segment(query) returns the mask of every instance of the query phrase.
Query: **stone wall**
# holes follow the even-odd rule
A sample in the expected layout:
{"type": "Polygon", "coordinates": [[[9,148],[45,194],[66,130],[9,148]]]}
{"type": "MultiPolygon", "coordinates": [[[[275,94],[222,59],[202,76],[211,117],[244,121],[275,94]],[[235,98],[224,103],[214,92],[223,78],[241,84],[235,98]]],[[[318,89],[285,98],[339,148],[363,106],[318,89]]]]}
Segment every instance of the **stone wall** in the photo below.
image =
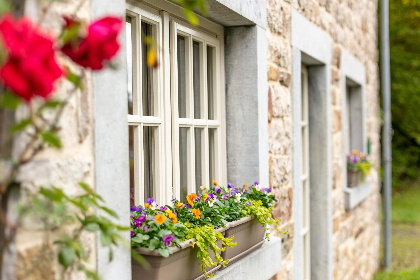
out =
{"type": "Polygon", "coordinates": [[[291,33],[291,9],[295,9],[332,38],[331,98],[332,102],[332,136],[333,188],[332,192],[333,224],[333,253],[334,279],[370,279],[379,266],[380,208],[379,179],[378,171],[380,164],[380,151],[379,90],[379,79],[377,41],[377,1],[373,0],[360,1],[352,0],[267,0],[268,76],[269,123],[270,183],[280,201],[274,212],[275,216],[283,219],[283,229],[288,230],[289,234],[283,235],[282,262],[282,271],[272,279],[293,279],[294,258],[293,241],[295,234],[293,230],[293,221],[295,213],[293,213],[292,151],[293,147],[292,136],[293,127],[291,82],[292,64],[291,33]],[[345,49],[359,60],[364,66],[366,70],[365,98],[366,108],[366,126],[367,136],[371,142],[371,152],[375,167],[372,173],[372,193],[366,200],[350,212],[345,210],[343,185],[343,169],[347,167],[343,163],[342,108],[342,86],[343,81],[340,68],[341,48],[345,49]]]}
{"type": "MultiPolygon", "coordinates": [[[[83,80],[83,91],[79,90],[73,94],[67,105],[58,127],[63,128],[59,132],[63,147],[60,151],[53,149],[47,149],[42,152],[31,162],[24,166],[22,171],[18,178],[22,183],[25,193],[31,193],[42,186],[47,187],[53,185],[61,188],[70,195],[82,191],[77,187],[77,183],[82,181],[94,187],[94,172],[93,113],[91,83],[91,74],[88,72],[83,80]]],[[[16,244],[17,256],[15,269],[16,273],[15,279],[35,280],[64,279],[84,279],[84,274],[76,271],[68,271],[64,278],[57,261],[57,245],[51,244],[55,239],[55,233],[46,234],[40,226],[26,220],[18,230],[16,244]]],[[[27,0],[27,10],[26,14],[30,16],[54,37],[58,37],[61,27],[64,22],[62,16],[76,13],[77,17],[83,20],[90,20],[90,1],[81,0],[57,1],[39,1],[27,0]]],[[[86,250],[91,254],[90,267],[95,270],[95,258],[96,238],[94,234],[82,236],[86,250]]],[[[62,79],[56,84],[56,90],[52,98],[65,99],[74,86],[66,80],[62,79]]],[[[61,56],[60,61],[61,65],[69,65],[73,71],[78,71],[70,62],[61,56]]]]}

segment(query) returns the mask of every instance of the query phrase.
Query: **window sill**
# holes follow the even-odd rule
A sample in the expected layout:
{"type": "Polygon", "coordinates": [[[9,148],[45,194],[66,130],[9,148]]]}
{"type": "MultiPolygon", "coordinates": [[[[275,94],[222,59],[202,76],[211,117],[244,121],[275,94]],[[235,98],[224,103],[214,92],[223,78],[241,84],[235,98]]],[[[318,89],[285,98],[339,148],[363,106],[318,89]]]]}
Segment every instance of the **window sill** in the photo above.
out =
{"type": "Polygon", "coordinates": [[[216,273],[213,279],[218,280],[231,280],[235,279],[248,280],[265,280],[270,278],[280,271],[281,267],[281,239],[272,235],[270,238],[270,242],[265,242],[262,247],[251,253],[240,260],[216,273]]]}
{"type": "Polygon", "coordinates": [[[350,188],[346,187],[344,188],[345,196],[345,207],[347,211],[353,209],[362,202],[370,195],[372,188],[371,184],[371,180],[368,178],[366,178],[365,182],[355,187],[350,188]]]}

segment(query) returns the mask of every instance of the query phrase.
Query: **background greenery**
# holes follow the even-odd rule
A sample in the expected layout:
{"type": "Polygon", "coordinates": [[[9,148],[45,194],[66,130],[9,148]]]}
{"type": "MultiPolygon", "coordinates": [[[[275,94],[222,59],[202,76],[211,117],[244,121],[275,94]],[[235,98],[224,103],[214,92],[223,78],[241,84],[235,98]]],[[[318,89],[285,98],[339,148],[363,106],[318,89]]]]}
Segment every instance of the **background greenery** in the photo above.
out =
{"type": "Polygon", "coordinates": [[[392,122],[394,132],[392,144],[393,168],[393,187],[394,191],[398,191],[415,186],[420,186],[420,92],[420,0],[390,0],[389,24],[390,32],[391,98],[392,122]]]}

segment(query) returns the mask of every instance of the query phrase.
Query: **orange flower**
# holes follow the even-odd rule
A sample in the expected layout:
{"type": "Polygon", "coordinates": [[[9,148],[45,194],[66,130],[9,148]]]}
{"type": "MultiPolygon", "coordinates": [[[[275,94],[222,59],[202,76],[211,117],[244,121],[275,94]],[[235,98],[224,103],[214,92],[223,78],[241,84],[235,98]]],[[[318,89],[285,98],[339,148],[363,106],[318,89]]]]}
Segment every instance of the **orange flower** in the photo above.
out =
{"type": "Polygon", "coordinates": [[[201,214],[201,211],[198,209],[192,209],[192,213],[195,215],[196,219],[199,219],[201,214]]]}
{"type": "Polygon", "coordinates": [[[190,205],[193,206],[194,204],[194,200],[196,199],[197,195],[195,193],[191,193],[191,194],[187,196],[187,200],[190,205]]]}
{"type": "Polygon", "coordinates": [[[176,215],[174,215],[174,217],[172,219],[173,224],[176,224],[178,220],[177,219],[176,215]]]}
{"type": "Polygon", "coordinates": [[[182,207],[183,205],[183,203],[179,202],[178,202],[176,206],[178,209],[182,207]]]}
{"type": "Polygon", "coordinates": [[[197,242],[195,242],[192,243],[192,247],[193,249],[196,243],[197,242]]]}
{"type": "Polygon", "coordinates": [[[160,214],[156,215],[155,218],[156,224],[157,222],[160,226],[161,225],[165,222],[166,218],[164,215],[160,214]]]}
{"type": "Polygon", "coordinates": [[[219,186],[217,182],[214,180],[212,180],[212,182],[215,186],[219,186]]]}
{"type": "Polygon", "coordinates": [[[245,190],[247,190],[247,183],[244,183],[245,190]]]}
{"type": "Polygon", "coordinates": [[[168,209],[169,210],[165,210],[165,212],[166,216],[170,217],[170,215],[172,212],[172,211],[168,209]]]}
{"type": "Polygon", "coordinates": [[[149,203],[145,203],[145,208],[149,208],[150,207],[149,203]]]}

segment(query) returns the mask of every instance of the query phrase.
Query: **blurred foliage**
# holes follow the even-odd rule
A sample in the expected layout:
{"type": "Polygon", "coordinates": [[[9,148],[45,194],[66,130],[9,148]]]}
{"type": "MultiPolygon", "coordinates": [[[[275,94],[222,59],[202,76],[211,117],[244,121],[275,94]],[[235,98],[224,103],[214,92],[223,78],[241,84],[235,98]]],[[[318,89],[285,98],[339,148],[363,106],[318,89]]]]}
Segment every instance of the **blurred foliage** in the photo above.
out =
{"type": "Polygon", "coordinates": [[[420,183],[420,116],[419,111],[420,105],[420,5],[420,0],[391,0],[389,14],[390,20],[389,24],[390,32],[391,96],[392,124],[394,131],[392,146],[393,164],[393,187],[394,191],[399,191],[405,188],[420,183]]]}

